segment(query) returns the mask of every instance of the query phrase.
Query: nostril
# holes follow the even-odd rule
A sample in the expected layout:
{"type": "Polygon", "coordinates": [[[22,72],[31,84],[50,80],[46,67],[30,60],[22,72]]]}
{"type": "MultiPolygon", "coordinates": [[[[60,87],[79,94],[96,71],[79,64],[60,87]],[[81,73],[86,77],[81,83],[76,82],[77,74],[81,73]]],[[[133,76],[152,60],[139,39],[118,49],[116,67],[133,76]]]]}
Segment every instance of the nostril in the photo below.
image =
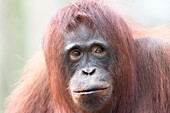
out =
{"type": "Polygon", "coordinates": [[[96,69],[94,69],[88,74],[93,75],[95,73],[96,69]]]}
{"type": "Polygon", "coordinates": [[[87,72],[83,70],[82,69],[82,73],[86,75],[88,75],[88,72],[87,72]]]}
{"type": "Polygon", "coordinates": [[[83,70],[82,68],[82,73],[86,75],[93,75],[95,73],[96,69],[94,68],[84,68],[83,70]]]}

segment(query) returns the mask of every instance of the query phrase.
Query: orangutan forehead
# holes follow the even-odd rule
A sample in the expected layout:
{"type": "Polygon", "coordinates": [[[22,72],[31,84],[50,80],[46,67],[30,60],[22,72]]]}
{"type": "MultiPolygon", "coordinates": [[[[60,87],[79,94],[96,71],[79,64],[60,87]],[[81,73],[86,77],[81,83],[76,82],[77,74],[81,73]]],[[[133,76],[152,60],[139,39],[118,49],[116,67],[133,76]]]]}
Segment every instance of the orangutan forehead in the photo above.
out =
{"type": "Polygon", "coordinates": [[[66,32],[74,31],[78,28],[79,24],[84,24],[90,28],[94,31],[96,29],[101,32],[105,35],[108,35],[113,36],[113,34],[115,31],[115,29],[120,27],[120,26],[116,24],[119,24],[115,22],[119,17],[114,18],[115,16],[114,12],[111,10],[102,5],[98,4],[89,1],[87,2],[78,2],[75,4],[70,4],[66,7],[59,11],[56,16],[58,30],[57,31],[62,34],[64,32],[68,33],[66,32]]]}
{"type": "Polygon", "coordinates": [[[80,13],[79,14],[75,16],[75,17],[70,20],[66,26],[66,31],[70,32],[73,31],[74,31],[78,28],[79,29],[80,27],[81,30],[85,28],[84,26],[88,27],[94,31],[95,27],[95,25],[89,17],[86,16],[88,15],[82,15],[84,14],[80,13]]]}
{"type": "Polygon", "coordinates": [[[78,39],[87,40],[91,39],[90,40],[94,38],[97,39],[101,37],[103,37],[99,31],[95,29],[91,28],[88,26],[84,24],[78,24],[80,25],[76,25],[78,26],[73,29],[75,30],[71,30],[65,33],[64,36],[65,40],[67,40],[71,38],[76,41],[78,39]]]}

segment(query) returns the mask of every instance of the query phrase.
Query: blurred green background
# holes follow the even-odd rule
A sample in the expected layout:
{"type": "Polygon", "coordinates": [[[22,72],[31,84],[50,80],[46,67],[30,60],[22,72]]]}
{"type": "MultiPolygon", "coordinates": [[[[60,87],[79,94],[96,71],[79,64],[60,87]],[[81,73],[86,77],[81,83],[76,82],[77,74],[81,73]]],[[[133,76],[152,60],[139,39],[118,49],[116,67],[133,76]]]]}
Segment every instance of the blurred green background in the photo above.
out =
{"type": "MultiPolygon", "coordinates": [[[[43,33],[49,21],[51,16],[54,15],[58,8],[62,7],[64,5],[70,1],[68,0],[0,0],[0,113],[3,113],[6,98],[13,89],[16,82],[20,77],[21,75],[22,68],[31,57],[39,51],[41,50],[41,45],[43,33]]],[[[170,0],[106,0],[116,5],[112,7],[115,7],[123,11],[134,18],[140,23],[146,26],[170,25],[170,0]]]]}

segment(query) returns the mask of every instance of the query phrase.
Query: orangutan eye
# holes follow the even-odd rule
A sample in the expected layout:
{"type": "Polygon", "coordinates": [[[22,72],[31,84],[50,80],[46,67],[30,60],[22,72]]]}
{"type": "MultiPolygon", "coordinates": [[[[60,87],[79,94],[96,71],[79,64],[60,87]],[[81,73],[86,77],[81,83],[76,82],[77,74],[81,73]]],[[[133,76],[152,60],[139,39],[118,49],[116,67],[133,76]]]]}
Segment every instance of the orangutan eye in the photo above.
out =
{"type": "Polygon", "coordinates": [[[70,52],[70,56],[69,54],[71,60],[75,61],[76,60],[80,59],[82,55],[82,52],[78,49],[74,49],[70,52]]]}
{"type": "Polygon", "coordinates": [[[97,56],[100,56],[101,57],[105,55],[106,53],[105,49],[101,46],[96,46],[92,47],[92,53],[97,56]]]}

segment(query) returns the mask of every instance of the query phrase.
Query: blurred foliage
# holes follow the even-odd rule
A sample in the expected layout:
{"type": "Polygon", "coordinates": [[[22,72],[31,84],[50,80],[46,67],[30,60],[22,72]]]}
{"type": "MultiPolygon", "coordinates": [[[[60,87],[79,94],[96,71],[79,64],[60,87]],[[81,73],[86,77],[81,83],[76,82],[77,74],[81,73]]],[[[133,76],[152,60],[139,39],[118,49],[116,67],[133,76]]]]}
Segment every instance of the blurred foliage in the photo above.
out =
{"type": "Polygon", "coordinates": [[[25,53],[25,38],[23,38],[25,33],[24,27],[25,29],[24,18],[24,11],[21,4],[22,2],[22,0],[6,0],[3,2],[4,8],[3,6],[5,12],[3,16],[4,22],[4,28],[3,33],[5,38],[4,41],[4,53],[3,55],[5,56],[3,60],[3,65],[1,73],[2,73],[3,77],[1,77],[1,82],[3,87],[1,89],[1,96],[0,98],[2,99],[0,103],[0,109],[3,110],[4,104],[6,97],[11,89],[11,87],[10,86],[15,82],[19,75],[20,74],[18,70],[20,69],[24,62],[23,61],[23,60],[17,58],[17,54],[18,54],[23,57],[24,57],[25,53]]]}

